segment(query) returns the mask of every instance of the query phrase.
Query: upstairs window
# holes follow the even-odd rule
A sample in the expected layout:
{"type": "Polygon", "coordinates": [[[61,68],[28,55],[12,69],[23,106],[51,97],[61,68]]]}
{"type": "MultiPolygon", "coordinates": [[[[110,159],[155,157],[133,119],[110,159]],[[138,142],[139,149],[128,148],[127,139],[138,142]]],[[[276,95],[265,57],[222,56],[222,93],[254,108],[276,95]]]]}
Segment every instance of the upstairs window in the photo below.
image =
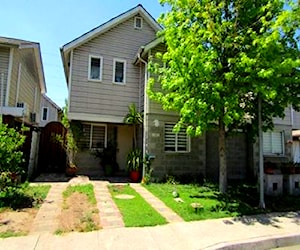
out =
{"type": "Polygon", "coordinates": [[[42,121],[47,121],[48,119],[48,107],[43,107],[42,112],[42,121]]]}
{"type": "Polygon", "coordinates": [[[125,84],[126,82],[126,60],[118,59],[114,59],[113,66],[113,82],[116,83],[121,84],[125,84]]]}
{"type": "Polygon", "coordinates": [[[165,126],[165,132],[164,136],[165,146],[165,152],[189,152],[189,148],[190,140],[187,134],[186,133],[185,129],[181,128],[179,132],[178,133],[174,133],[173,131],[174,123],[166,123],[165,126]]]}
{"type": "Polygon", "coordinates": [[[263,133],[263,151],[264,155],[283,155],[284,153],[284,132],[282,131],[269,131],[263,133]]]}
{"type": "Polygon", "coordinates": [[[134,28],[137,29],[142,29],[143,23],[143,19],[140,17],[135,17],[134,20],[134,28]]]}
{"type": "Polygon", "coordinates": [[[98,56],[90,56],[89,59],[88,79],[90,80],[101,81],[102,79],[102,72],[103,58],[98,56]]]}

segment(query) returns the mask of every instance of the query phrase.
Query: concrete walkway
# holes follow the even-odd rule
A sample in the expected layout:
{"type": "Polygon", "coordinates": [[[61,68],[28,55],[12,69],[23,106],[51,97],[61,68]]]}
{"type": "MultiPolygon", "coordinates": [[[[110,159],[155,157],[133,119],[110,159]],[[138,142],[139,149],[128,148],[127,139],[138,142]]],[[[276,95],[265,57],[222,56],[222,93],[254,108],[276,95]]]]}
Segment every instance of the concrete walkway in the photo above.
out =
{"type": "Polygon", "coordinates": [[[269,249],[289,245],[300,244],[300,212],[283,213],[279,214],[274,213],[270,214],[254,216],[246,216],[239,218],[230,218],[190,222],[183,222],[181,218],[168,208],[159,200],[139,184],[130,184],[138,192],[171,223],[161,226],[137,228],[125,228],[120,212],[114,203],[110,195],[107,187],[108,181],[93,181],[78,178],[68,182],[56,183],[48,183],[52,185],[45,202],[41,207],[35,219],[32,230],[28,236],[0,239],[0,249],[74,249],[184,249],[186,250],[193,249],[269,249]],[[94,185],[97,202],[100,213],[100,223],[104,229],[88,233],[72,233],[60,236],[53,234],[57,226],[57,216],[60,212],[62,199],[62,193],[66,186],[70,184],[77,184],[80,183],[91,183],[94,185]]]}
{"type": "Polygon", "coordinates": [[[48,183],[52,185],[47,196],[44,202],[41,206],[34,220],[31,230],[29,234],[49,233],[54,233],[58,228],[58,224],[57,217],[60,213],[62,206],[63,196],[62,198],[62,193],[68,185],[65,183],[48,183]]]}
{"type": "Polygon", "coordinates": [[[114,203],[110,194],[107,186],[109,183],[105,181],[93,181],[94,189],[97,202],[97,206],[99,210],[100,222],[101,227],[104,229],[121,227],[125,227],[120,212],[115,203],[114,203]]]}
{"type": "Polygon", "coordinates": [[[166,220],[170,223],[181,222],[184,220],[179,216],[172,210],[168,207],[160,200],[156,197],[144,187],[137,183],[132,183],[130,186],[134,188],[146,201],[164,217],[166,218],[166,220]]]}

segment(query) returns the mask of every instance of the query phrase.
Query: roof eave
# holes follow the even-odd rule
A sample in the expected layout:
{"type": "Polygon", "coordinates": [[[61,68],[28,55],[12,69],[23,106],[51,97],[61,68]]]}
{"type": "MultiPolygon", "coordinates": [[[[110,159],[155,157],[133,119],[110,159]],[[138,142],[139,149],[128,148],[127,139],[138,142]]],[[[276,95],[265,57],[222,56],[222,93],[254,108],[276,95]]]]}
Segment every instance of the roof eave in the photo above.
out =
{"type": "Polygon", "coordinates": [[[163,29],[150,14],[144,9],[142,5],[139,4],[139,5],[126,12],[125,12],[90,31],[77,38],[70,42],[62,46],[62,49],[64,53],[69,52],[75,48],[87,42],[88,41],[112,28],[127,19],[137,14],[137,13],[141,13],[149,22],[149,23],[155,31],[158,31],[163,29]]]}
{"type": "Polygon", "coordinates": [[[138,51],[135,57],[134,56],[133,64],[137,64],[139,62],[140,58],[144,58],[148,53],[149,51],[159,45],[159,44],[164,42],[164,38],[165,37],[161,36],[157,38],[144,46],[141,46],[138,51]]]}

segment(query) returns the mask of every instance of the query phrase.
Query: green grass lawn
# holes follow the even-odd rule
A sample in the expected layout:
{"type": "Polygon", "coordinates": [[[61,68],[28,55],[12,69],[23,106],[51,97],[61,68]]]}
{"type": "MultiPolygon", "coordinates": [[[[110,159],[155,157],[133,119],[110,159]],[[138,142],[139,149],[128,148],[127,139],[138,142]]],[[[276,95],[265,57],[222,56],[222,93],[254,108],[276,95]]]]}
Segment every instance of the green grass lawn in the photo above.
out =
{"type": "Polygon", "coordinates": [[[166,224],[167,222],[165,218],[163,217],[144,200],[137,192],[128,185],[110,185],[109,188],[111,194],[114,201],[118,207],[123,217],[124,222],[126,227],[133,227],[152,226],[166,224]],[[122,199],[116,198],[116,195],[120,195],[122,194],[131,195],[135,197],[132,199],[122,199]]]}
{"type": "Polygon", "coordinates": [[[145,187],[186,221],[209,219],[243,215],[246,214],[259,213],[258,209],[240,199],[235,195],[228,194],[224,196],[217,191],[217,186],[211,184],[207,184],[202,186],[191,184],[155,184],[153,183],[149,185],[145,185],[145,187]],[[173,193],[175,190],[183,202],[178,202],[174,200],[173,193]],[[193,203],[200,203],[203,208],[196,210],[190,205],[193,203]]]}
{"type": "Polygon", "coordinates": [[[84,185],[80,185],[68,186],[64,192],[63,191],[63,196],[65,199],[69,197],[72,194],[76,192],[78,192],[84,194],[88,197],[89,202],[94,205],[97,203],[96,200],[93,185],[91,184],[86,184],[84,185]]]}

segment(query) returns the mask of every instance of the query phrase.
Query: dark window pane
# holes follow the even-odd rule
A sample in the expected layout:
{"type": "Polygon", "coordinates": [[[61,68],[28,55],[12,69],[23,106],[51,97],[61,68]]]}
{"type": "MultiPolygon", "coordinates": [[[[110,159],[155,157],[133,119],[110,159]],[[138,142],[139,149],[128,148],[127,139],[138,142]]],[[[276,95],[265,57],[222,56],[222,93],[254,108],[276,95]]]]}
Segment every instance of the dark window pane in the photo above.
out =
{"type": "Polygon", "coordinates": [[[120,83],[124,82],[124,62],[115,62],[115,77],[114,81],[117,82],[122,82],[120,83]]]}

